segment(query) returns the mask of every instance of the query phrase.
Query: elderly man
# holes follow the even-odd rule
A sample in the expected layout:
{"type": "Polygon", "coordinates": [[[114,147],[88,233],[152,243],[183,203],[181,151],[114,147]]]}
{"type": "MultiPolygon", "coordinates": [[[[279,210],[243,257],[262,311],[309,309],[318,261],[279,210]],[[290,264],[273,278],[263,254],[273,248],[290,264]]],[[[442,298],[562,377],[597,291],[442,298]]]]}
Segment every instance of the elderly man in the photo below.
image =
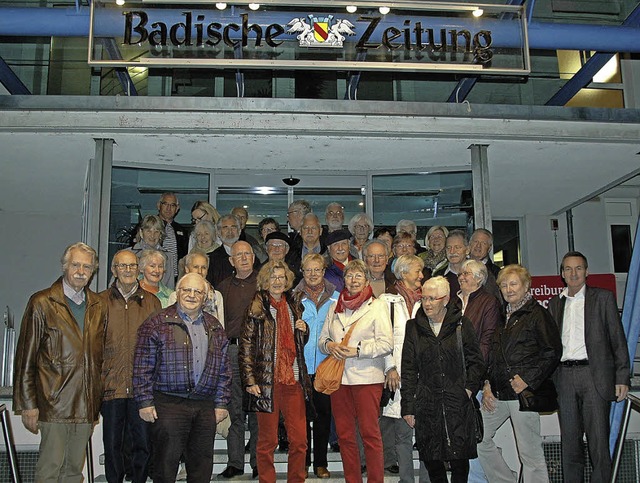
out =
{"type": "Polygon", "coordinates": [[[246,227],[249,215],[247,209],[241,206],[237,206],[231,210],[231,214],[237,217],[240,221],[241,230],[240,231],[239,240],[246,241],[250,244],[253,248],[259,245],[258,240],[246,232],[246,227]]]}
{"type": "Polygon", "coordinates": [[[61,261],[63,274],[51,287],[35,293],[29,300],[23,317],[16,351],[13,394],[13,410],[20,415],[25,428],[35,434],[41,429],[41,440],[35,477],[37,481],[81,482],[85,458],[85,448],[98,419],[103,393],[101,373],[102,368],[107,307],[101,298],[86,287],[98,265],[96,251],[84,243],[76,243],[66,248],[61,261]]]}
{"type": "Polygon", "coordinates": [[[302,243],[301,247],[290,251],[285,260],[296,276],[296,280],[293,285],[296,285],[302,277],[300,270],[302,260],[307,254],[311,253],[324,254],[326,248],[321,238],[323,230],[318,217],[314,213],[309,213],[304,216],[301,228],[302,243]]]}
{"type": "Polygon", "coordinates": [[[290,238],[284,233],[277,231],[268,234],[265,243],[266,250],[268,257],[268,261],[284,261],[290,251],[290,238]]]}
{"type": "Polygon", "coordinates": [[[126,428],[131,444],[132,482],[143,483],[147,480],[147,469],[150,452],[148,424],[140,419],[137,406],[133,399],[133,388],[132,384],[133,362],[137,331],[141,324],[150,316],[162,310],[159,299],[139,286],[137,279],[138,263],[136,255],[131,250],[120,250],[114,256],[111,266],[111,271],[115,280],[111,287],[100,293],[108,307],[108,319],[105,341],[105,354],[103,367],[104,395],[101,410],[103,418],[103,437],[105,456],[105,475],[108,482],[123,482],[125,475],[125,463],[123,451],[123,444],[126,428]]]}
{"type": "Polygon", "coordinates": [[[484,263],[487,269],[487,279],[485,283],[485,287],[487,291],[495,296],[502,302],[502,295],[497,285],[496,280],[500,270],[498,266],[493,263],[489,255],[491,249],[493,244],[493,235],[489,230],[482,228],[478,228],[473,233],[470,239],[469,246],[469,258],[484,263]]]}
{"type": "Polygon", "coordinates": [[[185,256],[188,252],[189,234],[185,227],[174,221],[180,209],[178,198],[173,192],[167,192],[162,194],[157,204],[158,213],[165,226],[165,234],[163,242],[163,246],[169,253],[170,261],[169,266],[175,267],[173,275],[174,279],[178,277],[178,260],[185,256]]]}
{"type": "Polygon", "coordinates": [[[325,279],[335,286],[337,291],[341,292],[344,288],[343,270],[346,264],[353,258],[349,253],[351,233],[347,230],[340,230],[330,233],[327,237],[327,242],[329,258],[327,265],[328,266],[325,272],[325,279]]]}
{"type": "Polygon", "coordinates": [[[585,463],[583,447],[583,437],[586,432],[589,454],[593,466],[592,481],[605,482],[610,481],[611,461],[609,449],[609,417],[611,401],[624,401],[630,388],[630,364],[626,339],[613,293],[607,290],[587,286],[588,264],[586,257],[580,252],[572,251],[564,255],[560,269],[567,288],[549,301],[549,310],[558,324],[562,342],[562,356],[554,377],[558,392],[559,414],[562,448],[562,465],[564,481],[570,483],[582,481],[585,463]]]}
{"type": "Polygon", "coordinates": [[[435,276],[442,275],[448,280],[450,287],[450,298],[455,300],[460,289],[460,285],[458,279],[463,262],[466,260],[469,253],[469,243],[466,233],[461,230],[457,229],[449,232],[445,244],[446,255],[448,264],[432,274],[435,276]]]}
{"type": "Polygon", "coordinates": [[[345,216],[344,213],[344,209],[340,203],[333,202],[328,204],[325,210],[325,220],[327,228],[327,232],[330,233],[338,230],[343,229],[344,220],[345,216]]]}
{"type": "MultiPolygon", "coordinates": [[[[206,278],[209,266],[209,258],[205,252],[199,249],[192,249],[188,255],[184,258],[185,264],[184,269],[185,273],[196,273],[206,278]]],[[[207,280],[207,295],[203,310],[216,317],[223,327],[225,326],[224,317],[224,304],[222,296],[219,291],[214,289],[212,285],[207,280]]],[[[176,303],[177,299],[177,292],[173,291],[169,297],[167,306],[176,303]]]]}
{"type": "Polygon", "coordinates": [[[291,247],[298,247],[302,245],[302,240],[300,232],[304,216],[312,211],[309,202],[303,199],[292,202],[289,206],[287,213],[287,219],[291,230],[289,233],[291,247]]]}
{"type": "Polygon", "coordinates": [[[371,277],[370,282],[374,295],[378,297],[384,293],[398,294],[395,285],[396,278],[390,270],[387,270],[388,252],[387,246],[384,241],[377,239],[372,239],[365,243],[363,250],[363,255],[364,261],[369,269],[371,277]]]}
{"type": "MultiPolygon", "coordinates": [[[[227,439],[227,451],[228,459],[227,468],[219,475],[224,478],[231,478],[242,475],[244,471],[245,425],[246,414],[243,410],[243,396],[245,392],[241,382],[238,361],[238,342],[241,335],[241,327],[246,315],[246,311],[257,290],[257,272],[253,269],[254,254],[250,245],[243,241],[238,241],[232,246],[230,260],[235,270],[235,275],[225,279],[218,286],[226,306],[226,332],[229,339],[229,355],[232,375],[231,398],[229,408],[231,423],[227,439]]],[[[251,435],[250,443],[250,463],[253,469],[253,478],[257,476],[256,448],[257,434],[257,420],[253,412],[249,418],[249,423],[251,435]]]]}
{"type": "Polygon", "coordinates": [[[170,306],[144,322],[139,330],[135,353],[133,377],[134,395],[142,419],[151,424],[150,431],[153,446],[154,482],[175,482],[180,456],[185,455],[188,482],[210,482],[213,466],[213,443],[217,424],[228,416],[227,408],[230,398],[231,379],[228,355],[228,341],[221,325],[217,319],[203,310],[207,287],[205,280],[195,272],[182,276],[177,285],[178,299],[177,304],[170,306]]]}
{"type": "MultiPolygon", "coordinates": [[[[223,280],[233,274],[233,267],[229,261],[229,257],[231,254],[231,248],[235,242],[239,240],[241,228],[241,221],[234,215],[225,215],[220,218],[216,225],[218,234],[223,244],[210,254],[210,263],[212,266],[208,280],[215,288],[223,280]]],[[[259,268],[259,262],[254,259],[254,268],[259,268]]]]}

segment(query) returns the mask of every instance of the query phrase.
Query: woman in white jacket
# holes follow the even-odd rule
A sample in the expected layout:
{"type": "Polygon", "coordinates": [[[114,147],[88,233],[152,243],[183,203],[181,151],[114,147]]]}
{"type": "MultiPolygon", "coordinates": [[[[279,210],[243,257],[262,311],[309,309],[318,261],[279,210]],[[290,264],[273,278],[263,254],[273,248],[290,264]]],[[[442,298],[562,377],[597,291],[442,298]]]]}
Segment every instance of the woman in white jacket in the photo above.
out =
{"type": "Polygon", "coordinates": [[[400,483],[414,482],[413,453],[413,430],[401,416],[400,391],[400,384],[402,349],[405,337],[405,328],[407,320],[413,318],[420,304],[424,262],[420,257],[413,255],[402,255],[396,261],[394,268],[394,274],[397,278],[394,287],[397,294],[387,293],[381,295],[379,299],[386,303],[389,311],[393,330],[393,352],[385,357],[385,387],[392,392],[392,398],[384,408],[380,422],[384,451],[384,468],[391,468],[396,465],[399,471],[400,483]]]}
{"type": "Polygon", "coordinates": [[[369,272],[362,260],[352,260],[344,269],[345,287],[336,303],[331,306],[317,344],[323,352],[337,358],[346,360],[340,388],[331,395],[331,404],[338,435],[345,479],[349,483],[358,483],[362,481],[360,456],[356,440],[356,423],[362,437],[365,453],[368,483],[382,483],[384,479],[383,452],[380,429],[378,422],[379,404],[385,378],[384,372],[385,364],[384,358],[392,351],[392,330],[388,312],[383,301],[374,298],[369,282],[369,272]],[[353,325],[353,329],[347,347],[339,344],[353,325]]]}

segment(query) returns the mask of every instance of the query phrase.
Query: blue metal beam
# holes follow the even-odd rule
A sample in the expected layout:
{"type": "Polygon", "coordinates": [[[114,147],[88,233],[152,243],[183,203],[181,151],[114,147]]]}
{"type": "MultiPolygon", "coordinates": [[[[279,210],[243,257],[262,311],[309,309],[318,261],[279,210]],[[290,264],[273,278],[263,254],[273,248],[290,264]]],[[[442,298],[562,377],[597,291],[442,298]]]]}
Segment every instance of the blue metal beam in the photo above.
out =
{"type": "Polygon", "coordinates": [[[11,95],[30,95],[31,93],[28,89],[2,57],[0,57],[0,82],[7,90],[11,95]]]}
{"type": "MultiPolygon", "coordinates": [[[[138,94],[137,90],[127,68],[115,68],[115,73],[125,93],[129,96],[137,96],[138,94]]],[[[102,38],[101,41],[103,46],[112,60],[122,60],[122,55],[114,39],[112,38],[102,38]]]]}
{"type": "MultiPolygon", "coordinates": [[[[578,70],[574,76],[569,80],[547,101],[545,105],[552,106],[564,106],[583,88],[590,84],[593,78],[615,54],[614,52],[597,52],[578,70]]],[[[637,27],[640,23],[640,2],[621,25],[624,27],[637,27]]]]}

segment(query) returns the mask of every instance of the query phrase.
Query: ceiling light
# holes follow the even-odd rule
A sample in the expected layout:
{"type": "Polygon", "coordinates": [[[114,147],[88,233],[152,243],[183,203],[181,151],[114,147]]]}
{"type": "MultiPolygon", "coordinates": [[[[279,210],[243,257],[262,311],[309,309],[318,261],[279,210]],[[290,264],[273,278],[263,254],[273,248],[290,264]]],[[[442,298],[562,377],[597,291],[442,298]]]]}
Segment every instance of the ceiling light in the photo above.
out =
{"type": "Polygon", "coordinates": [[[350,6],[346,6],[346,9],[348,13],[355,13],[357,10],[357,6],[353,5],[348,5],[350,6]]]}
{"type": "Polygon", "coordinates": [[[227,4],[223,2],[218,2],[220,3],[216,3],[215,5],[218,10],[223,10],[227,8],[227,4]]]}
{"type": "Polygon", "coordinates": [[[121,6],[123,6],[125,4],[125,0],[117,0],[115,1],[116,5],[121,6]]]}
{"type": "Polygon", "coordinates": [[[474,17],[480,17],[482,16],[484,12],[483,9],[479,8],[477,8],[471,12],[474,17]]]}
{"type": "Polygon", "coordinates": [[[251,10],[255,11],[259,9],[260,8],[260,4],[256,3],[251,3],[248,5],[251,10]]]}
{"type": "Polygon", "coordinates": [[[389,13],[390,12],[390,8],[386,6],[382,6],[380,7],[379,8],[379,12],[383,15],[385,15],[389,13]]]}

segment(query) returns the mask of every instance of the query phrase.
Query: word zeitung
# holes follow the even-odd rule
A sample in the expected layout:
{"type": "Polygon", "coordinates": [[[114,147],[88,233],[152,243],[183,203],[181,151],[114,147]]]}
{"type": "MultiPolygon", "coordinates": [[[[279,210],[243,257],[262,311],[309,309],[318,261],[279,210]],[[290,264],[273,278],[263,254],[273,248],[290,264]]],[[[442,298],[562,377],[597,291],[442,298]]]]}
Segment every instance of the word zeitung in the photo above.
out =
{"type": "MultiPolygon", "coordinates": [[[[285,34],[285,26],[278,24],[273,24],[263,27],[258,24],[250,24],[248,14],[240,14],[241,24],[231,23],[205,22],[205,15],[197,14],[193,23],[193,12],[183,11],[181,15],[185,21],[172,24],[159,21],[150,21],[149,16],[145,11],[122,12],[125,17],[124,44],[133,45],[147,42],[151,47],[213,47],[222,42],[231,48],[241,44],[243,48],[248,46],[250,32],[255,36],[251,38],[254,47],[261,47],[264,43],[270,47],[279,47],[285,39],[276,40],[285,34]],[[233,32],[241,32],[240,39],[232,40],[233,32]]],[[[373,49],[384,47],[390,50],[399,49],[421,51],[426,49],[436,52],[457,52],[461,46],[465,54],[474,53],[480,62],[485,63],[491,59],[492,32],[488,30],[480,30],[474,34],[468,30],[422,28],[422,21],[403,20],[402,28],[388,27],[382,31],[379,43],[373,39],[381,21],[381,17],[359,17],[356,21],[363,24],[362,32],[355,45],[357,49],[373,49]]]]}

